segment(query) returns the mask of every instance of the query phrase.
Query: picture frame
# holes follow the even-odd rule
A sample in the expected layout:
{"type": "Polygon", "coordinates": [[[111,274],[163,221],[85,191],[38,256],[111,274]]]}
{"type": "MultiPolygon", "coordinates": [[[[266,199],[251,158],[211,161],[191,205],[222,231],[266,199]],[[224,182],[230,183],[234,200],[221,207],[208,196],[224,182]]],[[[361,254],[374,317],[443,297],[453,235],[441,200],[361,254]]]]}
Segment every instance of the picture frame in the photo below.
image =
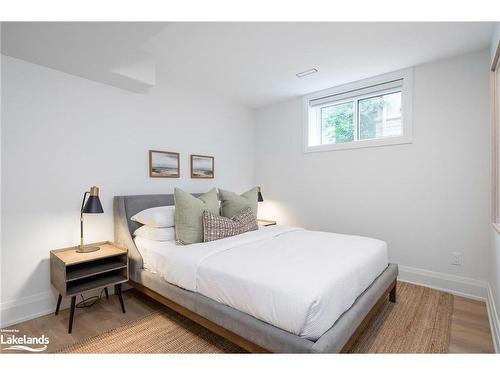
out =
{"type": "Polygon", "coordinates": [[[203,155],[191,154],[190,157],[191,174],[191,178],[196,179],[213,179],[215,175],[214,161],[214,157],[212,156],[203,155]]]}
{"type": "Polygon", "coordinates": [[[175,152],[164,151],[154,150],[149,150],[149,176],[152,178],[180,178],[180,154],[175,152]]]}

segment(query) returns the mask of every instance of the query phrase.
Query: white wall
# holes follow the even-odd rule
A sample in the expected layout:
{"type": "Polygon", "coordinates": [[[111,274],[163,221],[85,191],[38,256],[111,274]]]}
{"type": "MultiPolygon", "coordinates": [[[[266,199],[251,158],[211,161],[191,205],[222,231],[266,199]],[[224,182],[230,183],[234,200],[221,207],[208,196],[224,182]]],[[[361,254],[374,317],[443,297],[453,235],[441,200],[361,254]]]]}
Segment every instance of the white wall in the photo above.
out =
{"type": "Polygon", "coordinates": [[[301,98],[256,110],[256,180],[263,190],[265,216],[277,218],[280,222],[313,229],[371,236],[388,242],[390,261],[412,268],[402,269],[405,276],[423,280],[440,279],[442,288],[451,288],[457,283],[465,285],[462,293],[484,297],[488,272],[489,222],[489,84],[488,76],[489,50],[418,66],[414,68],[413,144],[303,154],[302,149],[301,98]],[[463,266],[451,266],[451,252],[462,252],[463,266]]]}
{"type": "Polygon", "coordinates": [[[416,67],[414,73],[414,142],[408,145],[302,154],[301,98],[257,110],[255,131],[253,111],[191,87],[171,86],[167,72],[158,72],[158,85],[148,94],[135,94],[8,57],[2,56],[2,132],[1,149],[2,177],[1,326],[54,310],[55,294],[49,283],[48,250],[79,243],[78,222],[81,194],[92,185],[100,186],[105,215],[87,215],[85,224],[87,241],[112,239],[112,196],[121,194],[170,193],[175,185],[192,192],[209,190],[213,185],[241,191],[257,183],[262,186],[265,201],[260,207],[262,218],[277,218],[280,222],[309,228],[377,237],[388,241],[391,260],[402,265],[450,275],[465,282],[488,279],[489,213],[489,165],[488,50],[416,67]],[[149,179],[147,168],[147,149],[162,149],[181,152],[181,179],[149,179]],[[216,180],[208,181],[189,179],[188,153],[206,153],[216,156],[216,180]],[[460,267],[450,265],[451,251],[462,251],[464,264],[460,267]]]}
{"type": "Polygon", "coordinates": [[[175,186],[194,192],[203,192],[215,186],[237,191],[251,188],[254,183],[254,112],[211,94],[198,92],[196,88],[172,86],[167,80],[168,72],[157,72],[157,86],[148,94],[135,94],[2,55],[2,218],[1,306],[2,325],[50,311],[55,307],[55,293],[49,282],[49,250],[79,244],[79,211],[83,192],[93,185],[99,186],[104,215],[87,215],[85,221],[86,241],[113,240],[112,200],[114,195],[158,193],[172,193],[175,186]],[[181,153],[181,179],[153,179],[148,177],[148,149],[176,151],[181,153]],[[189,153],[215,155],[215,180],[194,180],[189,177],[189,153]]]}

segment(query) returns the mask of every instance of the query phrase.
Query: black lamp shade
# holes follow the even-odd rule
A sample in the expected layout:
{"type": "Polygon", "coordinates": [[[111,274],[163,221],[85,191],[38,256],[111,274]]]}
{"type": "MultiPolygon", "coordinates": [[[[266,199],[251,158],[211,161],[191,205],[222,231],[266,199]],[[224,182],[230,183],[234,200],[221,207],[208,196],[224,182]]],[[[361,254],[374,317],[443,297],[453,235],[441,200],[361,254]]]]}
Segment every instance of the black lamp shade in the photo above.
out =
{"type": "Polygon", "coordinates": [[[104,212],[99,198],[96,194],[96,196],[90,195],[82,211],[84,213],[102,213],[104,212]]]}
{"type": "Polygon", "coordinates": [[[258,191],[258,202],[263,202],[264,200],[262,195],[260,191],[258,191]]]}

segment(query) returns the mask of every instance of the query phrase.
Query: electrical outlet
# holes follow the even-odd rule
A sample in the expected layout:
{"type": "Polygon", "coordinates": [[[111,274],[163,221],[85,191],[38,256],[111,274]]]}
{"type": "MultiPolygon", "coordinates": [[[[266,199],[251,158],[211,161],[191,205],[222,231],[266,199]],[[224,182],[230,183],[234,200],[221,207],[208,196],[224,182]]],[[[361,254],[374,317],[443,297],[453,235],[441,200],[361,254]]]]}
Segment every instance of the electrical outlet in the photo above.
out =
{"type": "Polygon", "coordinates": [[[452,255],[451,264],[454,265],[461,266],[462,264],[462,253],[458,252],[452,252],[451,255],[452,255]]]}

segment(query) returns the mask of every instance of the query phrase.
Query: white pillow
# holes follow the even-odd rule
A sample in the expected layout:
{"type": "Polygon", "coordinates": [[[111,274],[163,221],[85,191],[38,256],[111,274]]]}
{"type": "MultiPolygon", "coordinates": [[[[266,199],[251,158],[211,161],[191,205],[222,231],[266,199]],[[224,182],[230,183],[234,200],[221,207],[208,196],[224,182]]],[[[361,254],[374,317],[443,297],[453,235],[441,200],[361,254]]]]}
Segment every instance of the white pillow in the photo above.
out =
{"type": "Polygon", "coordinates": [[[139,228],[134,232],[134,236],[144,238],[155,241],[167,241],[175,239],[175,231],[174,227],[164,228],[157,228],[144,225],[139,228]]]}
{"type": "Polygon", "coordinates": [[[172,227],[174,226],[174,212],[175,206],[162,206],[158,207],[153,207],[142,211],[132,216],[131,220],[135,221],[148,226],[157,228],[172,227]]]}

